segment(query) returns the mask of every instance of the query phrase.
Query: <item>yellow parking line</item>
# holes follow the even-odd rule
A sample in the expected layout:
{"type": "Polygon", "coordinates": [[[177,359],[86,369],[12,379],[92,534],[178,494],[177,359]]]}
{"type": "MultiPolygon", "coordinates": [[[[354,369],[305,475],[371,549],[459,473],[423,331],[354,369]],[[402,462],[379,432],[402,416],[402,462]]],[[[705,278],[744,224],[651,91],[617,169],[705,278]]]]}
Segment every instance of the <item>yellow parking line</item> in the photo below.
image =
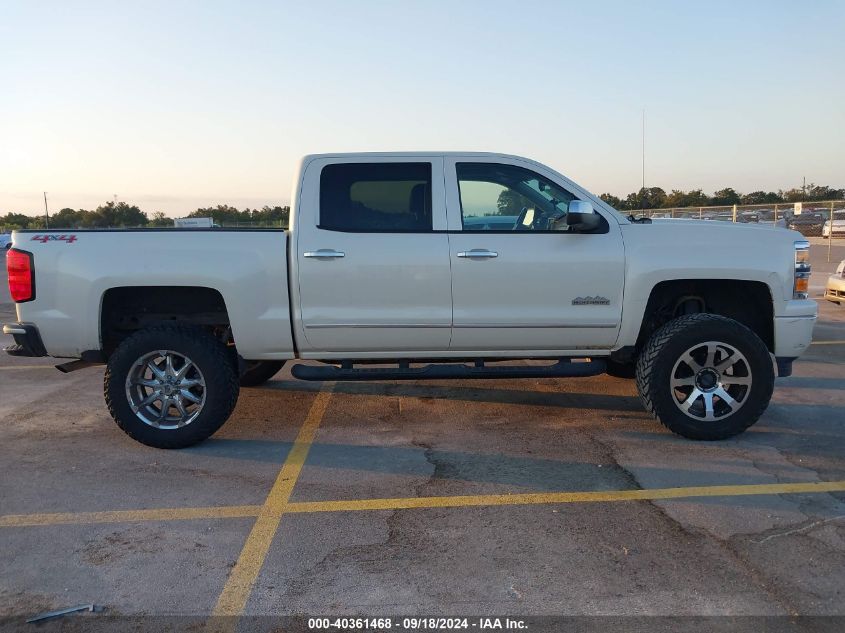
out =
{"type": "Polygon", "coordinates": [[[800,493],[845,492],[845,481],[827,482],[711,486],[583,492],[560,492],[490,495],[442,496],[407,498],[392,498],[339,501],[295,502],[287,504],[285,511],[291,513],[304,513],[458,507],[580,503],[706,497],[719,497],[800,493]]]}
{"type": "MultiPolygon", "coordinates": [[[[284,494],[283,485],[293,490],[292,481],[283,483],[271,493],[274,497],[270,506],[216,506],[200,508],[156,508],[148,510],[112,510],[101,512],[63,512],[47,514],[8,514],[0,517],[0,527],[27,527],[51,525],[89,525],[97,523],[131,523],[145,521],[185,521],[193,519],[233,519],[275,514],[279,519],[284,513],[304,514],[312,512],[352,512],[368,510],[405,510],[419,508],[454,508],[483,506],[531,505],[565,503],[586,503],[706,497],[729,497],[831,492],[845,492],[845,481],[828,481],[787,484],[752,484],[732,486],[699,486],[683,488],[656,488],[641,490],[604,490],[592,492],[549,492],[495,495],[465,495],[445,497],[406,497],[379,499],[352,499],[345,501],[305,501],[283,502],[284,494]]],[[[295,467],[301,470],[302,461],[295,467]]],[[[301,454],[296,460],[305,459],[301,454]]]]}
{"type": "Polygon", "coordinates": [[[845,344],[845,340],[836,340],[834,341],[813,341],[812,340],[811,345],[840,345],[845,344]]]}
{"type": "MultiPolygon", "coordinates": [[[[308,513],[461,507],[553,504],[672,499],[683,498],[744,496],[807,493],[845,492],[845,481],[691,487],[580,492],[561,492],[484,495],[444,496],[301,502],[281,502],[282,493],[278,493],[266,515],[276,511],[279,518],[286,513],[308,513]]],[[[265,509],[265,505],[232,506],[106,511],[96,512],[0,515],[0,527],[17,527],[128,522],[165,521],[259,517],[265,509]]]]}
{"type": "Polygon", "coordinates": [[[305,421],[285,461],[249,535],[213,611],[213,616],[238,616],[243,612],[250,593],[261,569],[281,520],[289,505],[288,501],[307,457],[309,450],[325,412],[331,395],[331,385],[324,385],[318,393],[308,413],[305,421]]]}
{"type": "Polygon", "coordinates": [[[102,523],[187,520],[196,519],[212,519],[257,517],[262,506],[252,505],[232,506],[130,510],[92,512],[25,514],[0,516],[0,527],[20,527],[79,524],[84,525],[102,523]]]}

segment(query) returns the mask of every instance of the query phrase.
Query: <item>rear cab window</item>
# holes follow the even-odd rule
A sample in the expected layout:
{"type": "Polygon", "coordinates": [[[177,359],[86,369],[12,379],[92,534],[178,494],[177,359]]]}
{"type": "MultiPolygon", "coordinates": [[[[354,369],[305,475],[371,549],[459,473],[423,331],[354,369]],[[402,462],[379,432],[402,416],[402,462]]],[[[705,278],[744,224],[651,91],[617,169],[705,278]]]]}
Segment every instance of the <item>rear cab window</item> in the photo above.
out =
{"type": "Polygon", "coordinates": [[[319,204],[319,228],[325,230],[353,232],[432,232],[432,167],[430,162],[384,162],[380,163],[337,163],[324,166],[320,175],[319,204]]]}

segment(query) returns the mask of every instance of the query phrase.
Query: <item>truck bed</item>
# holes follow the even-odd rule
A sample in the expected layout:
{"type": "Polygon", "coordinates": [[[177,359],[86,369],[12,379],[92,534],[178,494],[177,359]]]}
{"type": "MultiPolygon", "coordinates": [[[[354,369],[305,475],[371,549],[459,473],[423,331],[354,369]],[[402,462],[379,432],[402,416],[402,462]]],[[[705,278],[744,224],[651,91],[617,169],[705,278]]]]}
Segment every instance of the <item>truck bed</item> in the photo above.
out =
{"type": "Polygon", "coordinates": [[[37,323],[45,346],[53,356],[80,357],[84,351],[101,349],[101,308],[106,292],[115,288],[200,287],[219,292],[225,304],[239,352],[243,357],[264,360],[293,358],[288,287],[287,232],[281,229],[221,228],[195,229],[162,228],[158,229],[64,230],[27,230],[14,232],[13,247],[33,254],[36,285],[35,300],[16,305],[18,321],[37,323]]]}

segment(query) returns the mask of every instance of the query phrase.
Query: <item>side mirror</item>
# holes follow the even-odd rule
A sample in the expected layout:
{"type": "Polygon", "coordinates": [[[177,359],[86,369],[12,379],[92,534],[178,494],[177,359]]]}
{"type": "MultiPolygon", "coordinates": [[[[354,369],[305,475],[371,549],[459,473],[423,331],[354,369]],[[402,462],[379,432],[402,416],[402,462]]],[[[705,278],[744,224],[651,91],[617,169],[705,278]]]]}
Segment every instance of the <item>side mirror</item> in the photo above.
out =
{"type": "Polygon", "coordinates": [[[574,200],[569,203],[568,211],[566,217],[567,224],[572,232],[587,232],[595,229],[599,227],[601,223],[601,217],[595,210],[590,202],[579,200],[574,200]]]}

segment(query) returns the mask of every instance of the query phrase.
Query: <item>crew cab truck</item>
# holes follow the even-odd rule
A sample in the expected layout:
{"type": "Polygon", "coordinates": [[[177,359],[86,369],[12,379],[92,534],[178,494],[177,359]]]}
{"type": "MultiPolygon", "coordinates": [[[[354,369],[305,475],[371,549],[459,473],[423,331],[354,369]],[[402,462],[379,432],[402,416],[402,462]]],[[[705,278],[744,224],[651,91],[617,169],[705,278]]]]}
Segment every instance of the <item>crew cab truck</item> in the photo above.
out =
{"type": "Polygon", "coordinates": [[[604,373],[634,377],[645,408],[672,431],[691,439],[714,440],[739,434],[758,419],[769,403],[776,375],[790,375],[792,361],[809,346],[818,305],[807,297],[809,245],[799,233],[780,228],[626,217],[552,169],[521,157],[483,153],[372,153],[305,156],[293,181],[290,230],[190,229],[17,231],[6,262],[18,321],[3,326],[16,342],[5,350],[12,355],[76,359],[57,366],[64,372],[104,362],[106,405],[119,427],[138,441],[160,448],[186,447],[210,436],[226,421],[236,404],[240,386],[266,382],[287,362],[301,359],[320,362],[293,365],[291,375],[304,380],[368,380],[575,377],[604,373]]]}

